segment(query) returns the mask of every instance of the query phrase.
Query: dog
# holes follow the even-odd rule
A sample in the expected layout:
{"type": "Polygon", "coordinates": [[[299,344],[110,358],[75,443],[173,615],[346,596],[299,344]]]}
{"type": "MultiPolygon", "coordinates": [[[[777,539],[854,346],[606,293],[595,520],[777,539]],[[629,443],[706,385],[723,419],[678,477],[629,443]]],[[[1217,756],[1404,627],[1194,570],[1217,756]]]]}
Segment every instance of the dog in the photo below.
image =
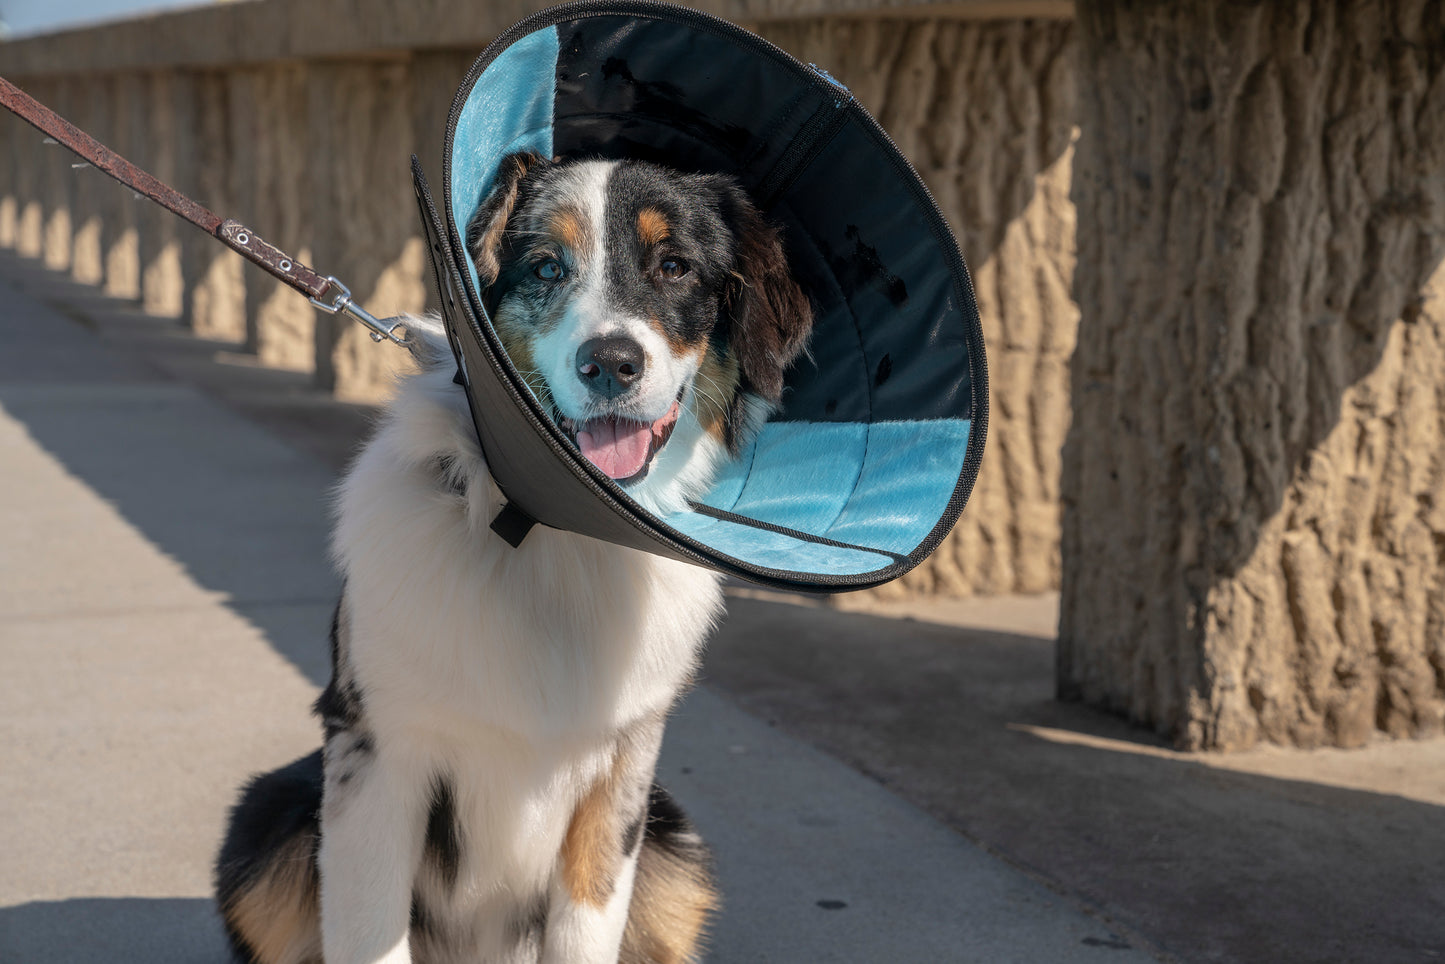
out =
{"type": "MultiPolygon", "coordinates": [[[[332,679],[314,706],[325,728],[322,750],[248,783],[234,807],[215,869],[218,906],[237,960],[259,964],[389,962],[684,962],[697,960],[717,901],[707,849],[672,798],[652,781],[667,714],[692,679],[700,649],[723,609],[720,577],[699,567],[539,526],[515,550],[488,528],[505,500],[488,473],[444,333],[433,320],[409,320],[419,373],[404,379],[375,432],[339,485],[332,551],[345,582],[331,630],[332,679]]],[[[788,270],[780,230],[767,221],[729,176],[681,173],[648,162],[509,155],[465,233],[490,315],[513,364],[582,455],[653,513],[671,512],[703,494],[719,464],[740,452],[781,398],[785,370],[804,349],[812,319],[808,298],[788,270]]]]}

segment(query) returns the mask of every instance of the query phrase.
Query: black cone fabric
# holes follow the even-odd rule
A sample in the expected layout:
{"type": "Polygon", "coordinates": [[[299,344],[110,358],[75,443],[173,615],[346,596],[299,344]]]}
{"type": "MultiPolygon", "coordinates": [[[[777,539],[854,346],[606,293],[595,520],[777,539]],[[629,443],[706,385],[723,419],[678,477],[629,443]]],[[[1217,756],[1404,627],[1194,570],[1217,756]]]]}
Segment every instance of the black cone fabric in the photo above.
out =
{"type": "Polygon", "coordinates": [[[510,29],[483,53],[460,88],[448,123],[441,212],[413,164],[448,328],[489,467],[511,506],[495,527],[520,539],[529,521],[704,565],[768,585],[814,592],[870,587],[903,574],[927,556],[957,520],[977,473],[988,418],[984,350],[971,281],[950,230],[917,176],[879,127],[838,82],[729,23],[679,7],[646,2],[584,2],[547,9],[510,29]],[[687,170],[730,173],[740,179],[769,217],[783,225],[791,268],[813,302],[816,318],[809,354],[789,373],[782,406],[748,452],[722,469],[711,491],[690,510],[654,517],[584,458],[541,408],[509,362],[487,316],[461,232],[489,189],[501,158],[520,149],[555,155],[645,159],[687,170]]]}

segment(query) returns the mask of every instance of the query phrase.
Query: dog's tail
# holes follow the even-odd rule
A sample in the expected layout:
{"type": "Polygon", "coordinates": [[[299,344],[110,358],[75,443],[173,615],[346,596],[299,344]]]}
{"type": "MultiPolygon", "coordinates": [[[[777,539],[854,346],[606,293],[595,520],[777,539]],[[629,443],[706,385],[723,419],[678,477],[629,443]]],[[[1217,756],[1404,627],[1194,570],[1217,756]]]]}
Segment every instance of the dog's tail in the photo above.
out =
{"type": "Polygon", "coordinates": [[[663,788],[654,784],[651,790],[645,831],[638,861],[631,904],[619,964],[685,964],[699,960],[708,920],[720,903],[712,878],[712,862],[710,853],[676,802],[663,788]]]}
{"type": "Polygon", "coordinates": [[[319,879],[317,859],[323,781],[321,750],[275,771],[255,777],[246,787],[231,813],[228,830],[214,870],[219,909],[237,961],[247,964],[320,964],[322,955],[319,916],[319,879]]]}

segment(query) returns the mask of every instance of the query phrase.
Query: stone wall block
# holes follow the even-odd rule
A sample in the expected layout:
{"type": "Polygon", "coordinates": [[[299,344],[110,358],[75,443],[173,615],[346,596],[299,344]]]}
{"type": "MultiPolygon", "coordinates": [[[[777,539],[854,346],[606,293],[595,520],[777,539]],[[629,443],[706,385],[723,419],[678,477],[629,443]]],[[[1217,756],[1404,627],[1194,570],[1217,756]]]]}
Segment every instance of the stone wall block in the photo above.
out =
{"type": "MultiPolygon", "coordinates": [[[[412,125],[411,153],[417,154],[435,198],[440,205],[442,162],[446,123],[456,91],[479,52],[419,52],[411,59],[408,72],[412,125]]],[[[441,310],[429,253],[423,248],[423,284],[425,295],[421,310],[434,312],[441,310]]],[[[413,233],[420,239],[419,215],[413,213],[413,233]]]]}
{"type": "MultiPolygon", "coordinates": [[[[311,220],[308,168],[319,161],[306,153],[308,123],[305,68],[298,65],[274,66],[251,76],[250,93],[254,109],[249,134],[254,142],[241,152],[249,157],[252,188],[243,220],[264,238],[306,263],[312,264],[312,250],[307,244],[311,220]]],[[[247,300],[249,340],[262,364],[310,372],[314,366],[316,311],[305,296],[257,268],[246,266],[244,273],[247,300]]]]}
{"type": "Polygon", "coordinates": [[[20,166],[22,162],[19,154],[22,141],[30,128],[15,116],[5,112],[0,117],[0,248],[14,249],[18,239],[20,211],[22,206],[20,166]]]}
{"type": "MultiPolygon", "coordinates": [[[[306,74],[310,115],[308,155],[327,160],[310,166],[312,198],[320,211],[346,212],[346,217],[319,217],[314,238],[316,268],[341,279],[351,288],[357,302],[378,318],[421,309],[425,303],[425,247],[418,235],[408,147],[413,142],[407,63],[401,61],[363,64],[342,63],[317,65],[306,74]]],[[[390,344],[374,344],[366,330],[348,317],[325,316],[316,325],[316,375],[318,383],[346,399],[375,400],[388,392],[396,373],[408,364],[407,355],[390,344]]]]}
{"type": "MultiPolygon", "coordinates": [[[[193,71],[179,70],[168,74],[168,104],[173,116],[169,132],[169,140],[171,184],[179,191],[205,205],[199,192],[201,136],[199,73],[193,71]]],[[[178,303],[175,310],[182,323],[195,330],[192,315],[198,278],[200,245],[205,241],[215,248],[220,248],[196,227],[172,216],[174,221],[175,269],[178,303]]]]}
{"type": "MultiPolygon", "coordinates": [[[[191,120],[186,130],[192,131],[191,154],[183,154],[178,170],[182,190],[222,217],[239,217],[232,182],[234,165],[231,84],[224,72],[203,71],[192,74],[184,102],[191,120]]],[[[192,330],[199,336],[226,342],[244,342],[246,338],[246,296],[243,272],[245,264],[242,258],[199,231],[186,231],[182,236],[182,273],[186,279],[184,315],[192,330]]]]}
{"type": "Polygon", "coordinates": [[[874,591],[838,598],[838,604],[913,595],[1048,591],[1059,585],[1059,450],[1069,423],[1069,364],[1079,315],[1072,299],[1074,212],[1069,196],[1075,119],[1072,27],[1067,22],[833,19],[764,24],[761,34],[805,62],[816,62],[842,81],[875,116],[918,169],[952,225],[973,275],[989,353],[992,392],[988,449],[970,503],[952,535],[914,573],[874,591]]]}
{"type": "MultiPolygon", "coordinates": [[[[70,268],[72,231],[71,226],[72,189],[75,169],[71,165],[79,162],[68,149],[58,145],[48,145],[41,178],[41,187],[44,211],[42,263],[50,270],[64,271],[70,268]]],[[[67,79],[59,78],[42,85],[33,96],[63,115],[72,107],[74,84],[67,79]]]]}
{"type": "MultiPolygon", "coordinates": [[[[72,279],[82,284],[99,285],[104,281],[106,238],[105,211],[109,193],[124,192],[124,188],[93,167],[74,170],[72,178],[72,235],[70,269],[72,279]]],[[[108,109],[107,82],[92,76],[78,78],[76,92],[70,103],[68,118],[84,131],[93,132],[108,109]]]]}
{"type": "Polygon", "coordinates": [[[11,249],[16,245],[21,200],[19,194],[18,171],[18,153],[20,140],[23,135],[23,122],[7,112],[0,119],[0,248],[11,249]]]}
{"type": "MultiPolygon", "coordinates": [[[[44,166],[53,159],[54,147],[43,145],[43,135],[27,124],[18,121],[12,128],[17,134],[12,151],[17,208],[14,241],[15,250],[23,257],[40,258],[44,251],[44,209],[41,197],[44,166]]],[[[33,96],[43,93],[43,85],[27,81],[20,86],[33,96]]]]}
{"type": "MultiPolygon", "coordinates": [[[[264,214],[272,209],[266,183],[267,161],[275,152],[276,124],[266,111],[270,72],[267,67],[246,67],[227,73],[228,115],[229,127],[227,144],[229,155],[227,159],[229,212],[222,216],[233,218],[247,225],[264,237],[274,236],[274,232],[257,225],[266,221],[264,214]]],[[[245,348],[254,353],[259,348],[258,305],[270,292],[274,283],[268,276],[242,262],[240,278],[245,306],[245,348]]]]}
{"type": "MultiPolygon", "coordinates": [[[[184,283],[181,249],[181,230],[190,230],[178,217],[156,204],[147,201],[142,203],[138,218],[142,261],[140,285],[141,307],[148,313],[157,316],[179,318],[184,310],[184,283]]],[[[139,132],[144,139],[145,169],[165,183],[175,185],[179,168],[179,83],[176,74],[165,72],[149,72],[141,76],[143,113],[139,132]]]]}
{"type": "Polygon", "coordinates": [[[1193,748],[1241,748],[1263,740],[1300,745],[1359,745],[1376,735],[1419,736],[1441,732],[1445,709],[1438,637],[1445,567],[1445,520],[1436,506],[1445,490],[1445,395],[1438,388],[1445,355],[1445,93],[1445,22],[1427,6],[1399,0],[1373,5],[1306,0],[1239,8],[1202,0],[1143,8],[1093,0],[1079,7],[1081,128],[1074,169],[1078,260],[1074,290],[1083,318],[1073,362],[1073,422],[1064,451],[1060,692],[1124,712],[1193,748]]]}
{"type": "MultiPolygon", "coordinates": [[[[122,186],[105,193],[102,202],[102,217],[109,227],[105,238],[103,291],[108,296],[129,300],[139,299],[140,293],[141,253],[139,223],[144,214],[139,200],[122,186]]],[[[144,140],[146,104],[142,77],[134,74],[122,74],[109,77],[105,88],[108,113],[100,118],[100,132],[90,133],[116,152],[144,168],[150,156],[144,140]]]]}
{"type": "MultiPolygon", "coordinates": [[[[43,264],[53,264],[62,269],[68,265],[68,239],[62,236],[68,234],[69,202],[66,180],[72,158],[66,148],[53,144],[45,144],[41,154],[36,186],[40,203],[41,247],[39,257],[43,264]]],[[[60,96],[65,83],[59,78],[48,78],[34,85],[31,94],[43,103],[55,104],[60,96]]]]}

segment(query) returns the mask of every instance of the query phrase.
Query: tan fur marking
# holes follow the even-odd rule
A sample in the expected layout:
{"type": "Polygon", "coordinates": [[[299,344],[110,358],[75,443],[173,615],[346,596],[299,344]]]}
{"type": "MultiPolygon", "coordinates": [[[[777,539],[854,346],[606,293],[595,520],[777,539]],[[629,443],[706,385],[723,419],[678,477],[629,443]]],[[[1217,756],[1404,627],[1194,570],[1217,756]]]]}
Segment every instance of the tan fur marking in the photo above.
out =
{"type": "Polygon", "coordinates": [[[619,964],[691,964],[700,958],[706,926],[721,902],[705,872],[699,867],[681,860],[656,847],[645,845],[639,857],[629,914],[624,933],[619,964]]]}
{"type": "Polygon", "coordinates": [[[627,769],[626,751],[619,748],[607,772],[597,778],[575,808],[565,836],[561,852],[563,880],[574,902],[600,908],[606,905],[614,889],[617,873],[623,858],[618,814],[620,777],[627,769]]]}
{"type": "Polygon", "coordinates": [[[317,886],[309,841],[300,841],[278,852],[263,877],[241,891],[223,908],[223,913],[233,928],[240,934],[262,964],[310,964],[321,960],[321,942],[317,886]]]}
{"type": "Polygon", "coordinates": [[[544,375],[538,370],[534,350],[537,340],[551,333],[561,321],[566,311],[565,304],[559,304],[548,314],[538,317],[532,317],[507,306],[505,300],[493,317],[494,325],[509,359],[545,410],[553,406],[553,397],[544,375]]]}
{"type": "Polygon", "coordinates": [[[666,328],[663,323],[658,317],[650,315],[646,318],[648,325],[666,342],[673,357],[680,359],[692,355],[696,355],[705,350],[696,343],[683,338],[666,328]]]}
{"type": "Polygon", "coordinates": [[[496,253],[500,245],[505,225],[505,218],[510,215],[510,203],[501,217],[488,228],[481,238],[474,256],[476,260],[479,279],[483,286],[489,286],[496,281],[500,273],[500,262],[496,253]]]}
{"type": "Polygon", "coordinates": [[[694,385],[693,402],[694,413],[699,424],[720,442],[726,442],[726,422],[728,411],[739,386],[739,368],[735,356],[730,352],[721,358],[714,352],[705,350],[701,358],[694,385]]]}
{"type": "Polygon", "coordinates": [[[639,213],[637,217],[638,236],[646,246],[653,246],[670,237],[670,226],[665,216],[658,210],[654,208],[644,208],[639,213]]]}
{"type": "Polygon", "coordinates": [[[590,249],[590,233],[583,217],[572,207],[563,207],[551,212],[547,226],[548,234],[573,252],[583,252],[590,249]]]}
{"type": "Polygon", "coordinates": [[[502,160],[492,192],[483,200],[467,229],[467,245],[478,271],[478,275],[484,287],[492,285],[498,278],[501,269],[499,254],[508,223],[515,207],[520,183],[541,158],[531,153],[515,153],[502,160]],[[478,236],[472,237],[478,218],[489,218],[478,236]]]}
{"type": "Polygon", "coordinates": [[[544,377],[537,371],[533,348],[532,334],[528,325],[519,324],[506,313],[498,313],[495,320],[496,328],[509,360],[541,402],[550,405],[551,399],[544,377]]]}

